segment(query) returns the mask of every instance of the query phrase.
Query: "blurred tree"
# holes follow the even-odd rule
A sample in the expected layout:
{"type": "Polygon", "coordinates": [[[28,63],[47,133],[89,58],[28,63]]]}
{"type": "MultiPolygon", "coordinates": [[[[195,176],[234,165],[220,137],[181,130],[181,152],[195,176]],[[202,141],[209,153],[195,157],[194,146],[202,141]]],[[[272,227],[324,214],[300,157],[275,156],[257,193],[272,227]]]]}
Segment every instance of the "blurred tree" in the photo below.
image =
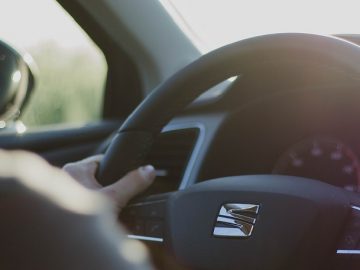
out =
{"type": "Polygon", "coordinates": [[[49,42],[27,49],[35,60],[39,68],[37,86],[32,96],[28,105],[22,113],[21,119],[27,126],[35,126],[62,123],[72,123],[87,122],[99,119],[102,107],[102,98],[107,66],[103,54],[96,48],[86,49],[61,47],[54,43],[49,42]]]}

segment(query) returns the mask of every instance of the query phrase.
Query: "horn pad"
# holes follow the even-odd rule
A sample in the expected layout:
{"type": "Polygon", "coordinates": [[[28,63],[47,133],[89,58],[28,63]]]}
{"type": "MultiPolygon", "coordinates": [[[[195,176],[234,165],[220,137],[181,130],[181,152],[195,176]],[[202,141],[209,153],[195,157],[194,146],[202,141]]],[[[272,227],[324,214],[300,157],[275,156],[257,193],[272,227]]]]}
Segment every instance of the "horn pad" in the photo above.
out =
{"type": "Polygon", "coordinates": [[[188,267],[198,269],[230,269],[237,265],[243,269],[318,269],[334,250],[336,237],[331,237],[339,234],[349,210],[350,202],[343,190],[339,188],[317,181],[298,177],[268,175],[230,177],[213,180],[194,185],[187,189],[176,193],[170,198],[168,205],[168,224],[165,244],[176,254],[176,259],[188,267]]]}

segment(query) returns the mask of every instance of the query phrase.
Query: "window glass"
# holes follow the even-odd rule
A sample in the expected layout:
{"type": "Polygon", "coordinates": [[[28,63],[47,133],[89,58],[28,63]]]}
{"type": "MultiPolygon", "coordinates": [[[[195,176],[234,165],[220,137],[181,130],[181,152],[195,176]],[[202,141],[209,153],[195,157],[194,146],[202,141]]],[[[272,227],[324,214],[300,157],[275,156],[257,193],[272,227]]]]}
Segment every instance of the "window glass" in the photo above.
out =
{"type": "Polygon", "coordinates": [[[99,49],[65,10],[54,0],[2,0],[3,7],[0,11],[0,38],[30,53],[33,57],[38,67],[37,86],[21,116],[21,120],[28,126],[35,126],[62,123],[72,123],[87,122],[99,119],[101,115],[102,103],[102,98],[107,69],[105,58],[99,49]]]}
{"type": "Polygon", "coordinates": [[[360,33],[360,16],[358,15],[359,5],[359,0],[303,0],[299,1],[279,0],[264,1],[260,0],[243,1],[239,0],[159,0],[174,18],[174,19],[200,49],[205,52],[230,43],[246,38],[258,35],[283,32],[303,32],[319,34],[355,34],[360,33]]]}

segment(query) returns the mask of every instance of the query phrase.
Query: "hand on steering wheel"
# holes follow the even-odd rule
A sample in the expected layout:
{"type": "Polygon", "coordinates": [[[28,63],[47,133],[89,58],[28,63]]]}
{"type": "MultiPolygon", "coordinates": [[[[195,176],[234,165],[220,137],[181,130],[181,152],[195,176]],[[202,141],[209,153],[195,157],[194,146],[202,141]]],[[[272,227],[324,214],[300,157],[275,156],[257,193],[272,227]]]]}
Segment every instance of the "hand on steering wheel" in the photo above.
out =
{"type": "Polygon", "coordinates": [[[130,172],[123,177],[119,179],[114,183],[105,187],[99,184],[95,176],[99,163],[103,157],[103,155],[95,155],[76,162],[66,164],[63,169],[79,183],[85,187],[99,192],[105,194],[110,200],[114,202],[119,211],[126,206],[127,202],[136,195],[140,193],[150,186],[154,180],[156,175],[154,167],[150,165],[144,166],[130,172]]]}

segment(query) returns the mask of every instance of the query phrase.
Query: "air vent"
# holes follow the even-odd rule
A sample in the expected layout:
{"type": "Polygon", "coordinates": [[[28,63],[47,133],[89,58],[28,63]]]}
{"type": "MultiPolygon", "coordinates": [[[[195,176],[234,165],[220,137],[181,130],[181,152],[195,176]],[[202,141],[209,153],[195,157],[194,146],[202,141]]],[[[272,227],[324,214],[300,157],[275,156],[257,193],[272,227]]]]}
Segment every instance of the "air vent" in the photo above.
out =
{"type": "Polygon", "coordinates": [[[146,160],[145,164],[151,164],[157,169],[157,179],[150,189],[145,193],[150,194],[154,194],[170,192],[178,189],[180,183],[195,145],[199,130],[196,128],[191,128],[187,129],[183,129],[165,132],[161,133],[155,142],[146,160]]]}

